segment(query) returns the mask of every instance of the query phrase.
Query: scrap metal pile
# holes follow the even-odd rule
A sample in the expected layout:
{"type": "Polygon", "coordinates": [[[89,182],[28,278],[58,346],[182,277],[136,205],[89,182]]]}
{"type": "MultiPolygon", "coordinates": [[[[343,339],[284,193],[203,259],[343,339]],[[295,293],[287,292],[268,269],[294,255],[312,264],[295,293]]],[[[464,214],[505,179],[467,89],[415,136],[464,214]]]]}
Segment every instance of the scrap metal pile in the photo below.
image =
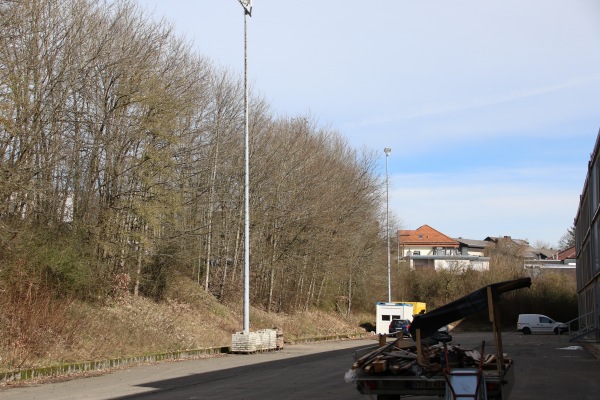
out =
{"type": "MultiPolygon", "coordinates": [[[[423,347],[423,360],[422,364],[417,364],[417,345],[407,346],[400,340],[396,340],[386,345],[381,347],[361,357],[353,364],[352,368],[357,374],[374,375],[398,375],[429,376],[443,374],[447,359],[449,368],[458,368],[481,367],[485,370],[497,368],[497,357],[493,354],[487,354],[482,358],[480,350],[465,349],[457,345],[446,344],[446,350],[443,343],[423,347]]],[[[513,362],[504,355],[503,368],[507,368],[513,362]]]]}

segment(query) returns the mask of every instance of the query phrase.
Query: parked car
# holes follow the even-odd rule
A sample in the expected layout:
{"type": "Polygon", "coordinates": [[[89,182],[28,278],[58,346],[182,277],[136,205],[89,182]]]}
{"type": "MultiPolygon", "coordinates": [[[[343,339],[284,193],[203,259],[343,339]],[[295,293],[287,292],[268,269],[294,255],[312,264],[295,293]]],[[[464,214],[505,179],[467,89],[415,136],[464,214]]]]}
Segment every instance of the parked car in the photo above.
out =
{"type": "Polygon", "coordinates": [[[542,314],[519,314],[517,325],[517,330],[526,335],[534,333],[553,333],[558,334],[567,332],[568,328],[566,324],[554,320],[542,314]]]}
{"type": "Polygon", "coordinates": [[[402,332],[403,337],[404,336],[410,336],[409,329],[410,325],[410,321],[405,319],[396,319],[392,320],[389,326],[389,334],[394,336],[398,334],[398,332],[402,332]]]}

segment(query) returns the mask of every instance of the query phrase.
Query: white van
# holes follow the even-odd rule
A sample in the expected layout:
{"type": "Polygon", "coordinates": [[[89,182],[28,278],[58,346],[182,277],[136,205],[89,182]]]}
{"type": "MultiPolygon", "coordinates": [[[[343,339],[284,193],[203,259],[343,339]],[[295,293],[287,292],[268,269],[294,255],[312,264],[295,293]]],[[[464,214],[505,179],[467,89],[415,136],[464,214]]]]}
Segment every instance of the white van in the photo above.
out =
{"type": "Polygon", "coordinates": [[[566,332],[567,328],[566,324],[556,321],[544,315],[538,314],[520,314],[518,318],[517,329],[519,331],[526,335],[533,333],[553,333],[557,334],[566,332]]]}

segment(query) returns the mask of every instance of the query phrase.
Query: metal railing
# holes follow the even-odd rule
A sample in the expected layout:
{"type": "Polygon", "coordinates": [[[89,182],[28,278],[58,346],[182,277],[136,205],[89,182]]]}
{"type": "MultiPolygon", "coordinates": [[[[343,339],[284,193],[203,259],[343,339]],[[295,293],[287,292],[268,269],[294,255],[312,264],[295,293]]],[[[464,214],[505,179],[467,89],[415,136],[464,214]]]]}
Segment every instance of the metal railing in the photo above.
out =
{"type": "Polygon", "coordinates": [[[568,335],[569,341],[581,340],[582,339],[593,341],[600,344],[600,321],[596,320],[594,310],[585,314],[579,316],[565,323],[568,328],[568,335]],[[576,325],[576,330],[571,328],[576,325]]]}

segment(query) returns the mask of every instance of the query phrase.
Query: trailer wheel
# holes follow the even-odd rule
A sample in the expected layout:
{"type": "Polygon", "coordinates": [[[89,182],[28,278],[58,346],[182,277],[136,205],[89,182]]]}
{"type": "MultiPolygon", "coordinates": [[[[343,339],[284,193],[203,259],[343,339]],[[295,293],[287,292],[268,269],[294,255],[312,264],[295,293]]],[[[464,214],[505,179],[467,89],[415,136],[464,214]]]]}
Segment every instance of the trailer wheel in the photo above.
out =
{"type": "Polygon", "coordinates": [[[530,328],[526,327],[522,329],[522,331],[524,335],[528,335],[532,333],[531,332],[530,328]]]}

